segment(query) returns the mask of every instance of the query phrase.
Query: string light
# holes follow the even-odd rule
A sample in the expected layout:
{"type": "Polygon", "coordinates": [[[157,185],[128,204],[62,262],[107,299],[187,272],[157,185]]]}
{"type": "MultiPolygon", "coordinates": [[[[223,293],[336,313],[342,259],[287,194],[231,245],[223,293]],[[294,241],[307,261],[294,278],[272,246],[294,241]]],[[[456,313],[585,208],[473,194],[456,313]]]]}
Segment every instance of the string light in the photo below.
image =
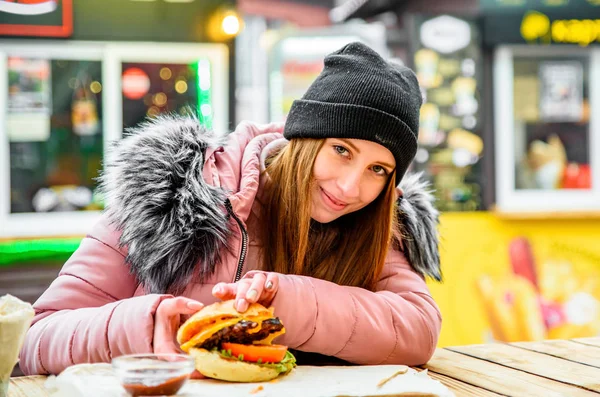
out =
{"type": "Polygon", "coordinates": [[[101,93],[102,87],[101,83],[97,81],[93,81],[90,85],[90,90],[95,94],[101,93]]]}
{"type": "Polygon", "coordinates": [[[227,6],[222,6],[215,10],[210,16],[207,23],[205,25],[206,33],[209,38],[214,41],[224,41],[229,40],[236,36],[243,28],[243,21],[239,16],[235,10],[227,6]]]}
{"type": "Polygon", "coordinates": [[[153,103],[157,106],[161,107],[165,105],[167,102],[167,97],[165,93],[161,92],[158,93],[153,96],[153,103]]]}
{"type": "Polygon", "coordinates": [[[172,73],[171,69],[167,67],[163,67],[162,69],[161,67],[159,74],[162,80],[168,80],[171,78],[172,74],[172,73]]]}
{"type": "Polygon", "coordinates": [[[186,92],[188,88],[188,87],[187,83],[183,80],[178,80],[175,85],[175,89],[177,93],[182,94],[186,92]]]}
{"type": "Polygon", "coordinates": [[[235,15],[227,15],[223,20],[221,25],[224,32],[228,35],[235,35],[239,32],[240,28],[240,23],[239,18],[235,15]]]}

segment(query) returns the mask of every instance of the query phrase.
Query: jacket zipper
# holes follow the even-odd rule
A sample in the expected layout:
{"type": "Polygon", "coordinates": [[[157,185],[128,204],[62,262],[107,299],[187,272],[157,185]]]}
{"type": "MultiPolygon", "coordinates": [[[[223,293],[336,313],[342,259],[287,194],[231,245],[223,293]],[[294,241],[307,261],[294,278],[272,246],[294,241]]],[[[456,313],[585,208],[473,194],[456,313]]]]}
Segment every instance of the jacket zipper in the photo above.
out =
{"type": "Polygon", "coordinates": [[[227,209],[229,214],[234,218],[238,225],[242,235],[242,245],[236,271],[234,282],[238,282],[241,277],[244,263],[247,252],[248,244],[248,237],[247,232],[243,226],[241,221],[233,211],[232,204],[228,198],[225,203],[227,209]]]}

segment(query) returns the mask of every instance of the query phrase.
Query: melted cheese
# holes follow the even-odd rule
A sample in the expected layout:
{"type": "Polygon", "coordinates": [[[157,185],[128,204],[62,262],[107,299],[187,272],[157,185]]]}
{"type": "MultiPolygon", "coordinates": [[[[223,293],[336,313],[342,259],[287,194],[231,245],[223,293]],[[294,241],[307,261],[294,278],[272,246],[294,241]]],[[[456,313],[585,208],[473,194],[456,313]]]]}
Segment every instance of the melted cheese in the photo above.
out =
{"type": "Polygon", "coordinates": [[[285,328],[283,328],[279,331],[271,334],[266,338],[262,340],[258,341],[254,341],[253,344],[262,345],[271,345],[273,340],[277,337],[285,333],[285,328]]]}
{"type": "Polygon", "coordinates": [[[180,346],[183,351],[188,352],[190,348],[201,345],[204,341],[220,330],[224,328],[235,324],[239,322],[241,318],[235,318],[220,322],[219,322],[209,327],[198,333],[188,341],[180,346]]]}
{"type": "Polygon", "coordinates": [[[194,320],[192,316],[178,331],[177,336],[177,341],[181,344],[185,343],[204,328],[228,319],[238,318],[237,316],[227,315],[222,315],[224,316],[213,318],[209,318],[202,320],[194,320]]]}

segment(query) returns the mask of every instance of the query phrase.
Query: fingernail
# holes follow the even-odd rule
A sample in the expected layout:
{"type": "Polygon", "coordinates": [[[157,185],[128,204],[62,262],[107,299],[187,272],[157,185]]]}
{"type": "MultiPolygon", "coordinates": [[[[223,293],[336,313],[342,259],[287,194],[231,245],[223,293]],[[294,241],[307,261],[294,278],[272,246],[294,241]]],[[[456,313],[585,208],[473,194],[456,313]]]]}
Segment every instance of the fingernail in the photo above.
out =
{"type": "Polygon", "coordinates": [[[273,288],[273,285],[272,280],[271,282],[270,280],[266,282],[265,287],[268,291],[269,290],[273,288]]]}
{"type": "Polygon", "coordinates": [[[187,307],[193,310],[200,310],[203,306],[204,305],[198,302],[188,302],[187,305],[187,307]]]}
{"type": "Polygon", "coordinates": [[[257,291],[254,289],[252,289],[248,291],[246,295],[246,298],[250,300],[254,300],[255,299],[257,295],[257,291]]]}
{"type": "Polygon", "coordinates": [[[222,287],[217,285],[213,289],[213,293],[219,294],[222,293],[223,290],[222,287]]]}
{"type": "Polygon", "coordinates": [[[239,312],[243,312],[247,310],[248,308],[248,304],[246,300],[244,299],[239,299],[237,303],[237,309],[239,312]]]}

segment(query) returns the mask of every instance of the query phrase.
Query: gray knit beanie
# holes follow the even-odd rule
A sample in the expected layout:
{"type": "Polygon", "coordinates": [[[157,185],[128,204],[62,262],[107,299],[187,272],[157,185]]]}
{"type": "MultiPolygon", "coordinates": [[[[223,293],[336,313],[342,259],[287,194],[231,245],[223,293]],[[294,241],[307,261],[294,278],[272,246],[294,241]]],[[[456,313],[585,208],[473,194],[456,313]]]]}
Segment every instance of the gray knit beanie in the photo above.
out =
{"type": "Polygon", "coordinates": [[[287,139],[300,138],[341,138],[369,140],[380,144],[390,150],[396,160],[396,183],[399,183],[416,154],[419,125],[419,115],[422,99],[417,79],[413,71],[406,67],[386,61],[373,50],[361,42],[353,42],[326,56],[324,62],[324,69],[308,89],[302,98],[293,102],[284,129],[284,135],[287,139]]]}

